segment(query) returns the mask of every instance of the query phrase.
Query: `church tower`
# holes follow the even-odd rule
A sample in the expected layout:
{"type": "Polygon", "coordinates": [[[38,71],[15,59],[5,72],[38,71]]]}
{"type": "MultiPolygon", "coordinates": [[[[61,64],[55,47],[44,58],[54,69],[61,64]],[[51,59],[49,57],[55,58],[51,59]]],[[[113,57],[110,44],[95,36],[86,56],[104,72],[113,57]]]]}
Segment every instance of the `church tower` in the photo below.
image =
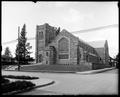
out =
{"type": "Polygon", "coordinates": [[[45,47],[45,25],[42,25],[38,26],[37,24],[36,31],[36,56],[35,54],[36,58],[36,63],[42,62],[43,52],[43,51],[45,47]]]}
{"type": "Polygon", "coordinates": [[[55,27],[50,26],[50,25],[46,23],[43,25],[37,25],[36,30],[36,50],[35,54],[36,58],[36,63],[41,63],[42,62],[43,63],[45,55],[44,52],[45,54],[45,49],[48,44],[52,42],[52,41],[56,36],[56,32],[57,28],[55,27]]]}

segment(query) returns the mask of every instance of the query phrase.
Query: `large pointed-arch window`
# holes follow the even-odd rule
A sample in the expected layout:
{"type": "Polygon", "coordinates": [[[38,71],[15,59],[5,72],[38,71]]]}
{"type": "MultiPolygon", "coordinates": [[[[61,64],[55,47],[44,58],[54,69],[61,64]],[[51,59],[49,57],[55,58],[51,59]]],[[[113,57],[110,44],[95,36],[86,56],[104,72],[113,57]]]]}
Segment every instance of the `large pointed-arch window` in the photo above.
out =
{"type": "Polygon", "coordinates": [[[59,59],[68,59],[69,57],[69,40],[66,38],[65,37],[61,38],[58,42],[58,49],[59,55],[59,59]]]}
{"type": "Polygon", "coordinates": [[[58,43],[58,47],[59,53],[68,53],[69,51],[69,43],[68,39],[63,37],[63,38],[60,39],[58,43]]]}

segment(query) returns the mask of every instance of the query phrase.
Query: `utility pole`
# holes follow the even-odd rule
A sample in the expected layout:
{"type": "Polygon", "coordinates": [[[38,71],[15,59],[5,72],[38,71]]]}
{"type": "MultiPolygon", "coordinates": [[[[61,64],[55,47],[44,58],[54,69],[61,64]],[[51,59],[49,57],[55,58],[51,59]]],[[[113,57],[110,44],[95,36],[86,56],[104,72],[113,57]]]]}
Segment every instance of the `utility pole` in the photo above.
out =
{"type": "MultiPolygon", "coordinates": [[[[26,38],[24,41],[24,60],[23,60],[26,65],[26,61],[25,50],[26,52],[25,48],[25,44],[26,38]]],[[[26,33],[26,25],[25,28],[25,32],[23,33],[26,33]]]]}
{"type": "Polygon", "coordinates": [[[20,27],[18,25],[18,71],[20,71],[20,67],[19,58],[19,37],[20,27]]]}

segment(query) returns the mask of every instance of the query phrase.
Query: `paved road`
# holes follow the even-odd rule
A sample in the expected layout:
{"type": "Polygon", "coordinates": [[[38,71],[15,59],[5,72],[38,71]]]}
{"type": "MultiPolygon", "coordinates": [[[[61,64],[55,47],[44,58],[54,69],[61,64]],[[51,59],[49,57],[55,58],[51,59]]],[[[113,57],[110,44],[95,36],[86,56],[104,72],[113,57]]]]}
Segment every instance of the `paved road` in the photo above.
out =
{"type": "Polygon", "coordinates": [[[107,73],[118,74],[118,69],[114,69],[112,70],[110,70],[102,73],[107,73]]]}
{"type": "Polygon", "coordinates": [[[116,69],[108,71],[101,73],[85,75],[70,73],[43,73],[37,72],[33,73],[29,72],[14,72],[8,73],[10,72],[4,72],[5,75],[5,73],[7,74],[24,75],[38,76],[42,78],[44,78],[53,79],[56,83],[52,85],[40,88],[38,88],[29,92],[18,94],[21,95],[64,95],[62,94],[67,95],[88,95],[103,95],[108,94],[106,95],[118,94],[118,70],[116,69]]]}

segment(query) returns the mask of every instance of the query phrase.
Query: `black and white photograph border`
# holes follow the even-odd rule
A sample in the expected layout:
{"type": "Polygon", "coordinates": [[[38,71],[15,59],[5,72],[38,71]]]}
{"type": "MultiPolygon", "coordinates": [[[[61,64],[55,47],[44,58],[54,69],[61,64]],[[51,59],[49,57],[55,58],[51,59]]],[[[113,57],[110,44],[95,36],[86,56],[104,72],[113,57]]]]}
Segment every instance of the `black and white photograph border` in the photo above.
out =
{"type": "Polygon", "coordinates": [[[1,70],[2,82],[1,80],[2,95],[118,95],[118,78],[119,44],[119,34],[118,27],[119,23],[118,18],[119,14],[118,9],[118,1],[105,1],[101,2],[93,1],[57,1],[37,1],[1,1],[1,29],[1,44],[2,48],[1,55],[1,70]]]}

